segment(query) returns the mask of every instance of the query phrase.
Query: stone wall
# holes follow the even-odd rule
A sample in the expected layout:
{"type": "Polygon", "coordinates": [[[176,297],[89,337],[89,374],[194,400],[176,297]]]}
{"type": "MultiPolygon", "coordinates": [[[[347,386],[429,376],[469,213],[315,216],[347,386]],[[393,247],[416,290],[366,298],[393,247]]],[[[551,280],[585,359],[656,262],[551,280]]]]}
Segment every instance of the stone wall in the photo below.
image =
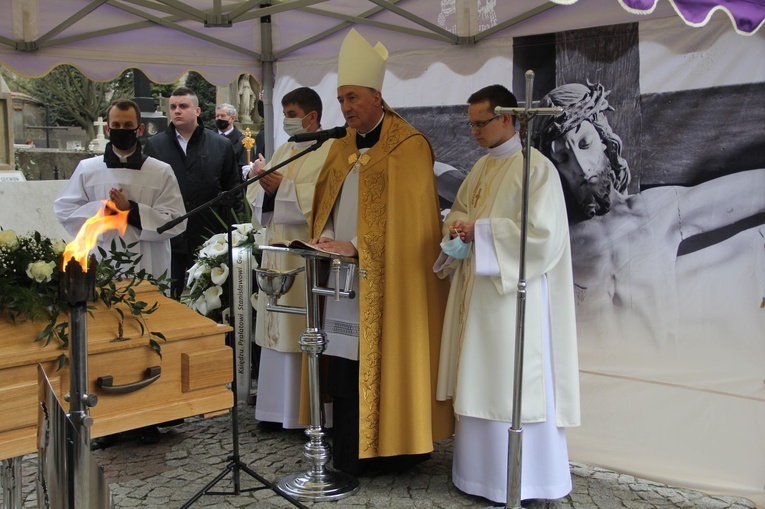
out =
{"type": "Polygon", "coordinates": [[[0,228],[13,230],[20,234],[25,234],[32,231],[37,231],[52,238],[59,238],[68,242],[73,239],[59,223],[53,212],[53,204],[56,198],[63,188],[66,182],[62,180],[56,181],[48,180],[46,181],[16,182],[0,182],[0,228]]]}
{"type": "Polygon", "coordinates": [[[70,177],[80,160],[91,157],[97,154],[85,150],[75,151],[71,151],[40,149],[35,149],[15,150],[15,157],[16,170],[23,172],[27,180],[47,180],[66,179],[70,177]],[[58,166],[58,175],[56,179],[55,170],[58,166]]]}

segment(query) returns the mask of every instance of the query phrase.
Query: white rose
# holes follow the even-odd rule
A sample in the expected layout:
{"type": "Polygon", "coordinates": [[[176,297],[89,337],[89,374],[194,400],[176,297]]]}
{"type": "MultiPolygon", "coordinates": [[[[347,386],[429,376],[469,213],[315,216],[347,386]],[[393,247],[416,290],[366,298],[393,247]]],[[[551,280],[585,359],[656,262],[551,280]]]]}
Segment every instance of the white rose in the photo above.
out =
{"type": "Polygon", "coordinates": [[[53,271],[56,267],[56,262],[47,262],[40,260],[28,264],[26,271],[27,276],[39,283],[51,281],[53,271]]]}
{"type": "Polygon", "coordinates": [[[52,248],[55,254],[57,255],[61,255],[65,251],[66,247],[66,242],[60,239],[57,239],[52,241],[52,248]]]}
{"type": "Polygon", "coordinates": [[[216,285],[221,285],[226,282],[229,274],[229,270],[228,265],[224,263],[220,266],[212,269],[210,275],[211,281],[216,285]]]}
{"type": "Polygon", "coordinates": [[[250,298],[251,305],[253,308],[253,309],[257,310],[258,304],[258,292],[256,292],[252,294],[250,298]]]}
{"type": "Polygon", "coordinates": [[[10,249],[14,249],[18,244],[18,237],[14,230],[2,230],[0,233],[0,247],[6,247],[10,249]]]}

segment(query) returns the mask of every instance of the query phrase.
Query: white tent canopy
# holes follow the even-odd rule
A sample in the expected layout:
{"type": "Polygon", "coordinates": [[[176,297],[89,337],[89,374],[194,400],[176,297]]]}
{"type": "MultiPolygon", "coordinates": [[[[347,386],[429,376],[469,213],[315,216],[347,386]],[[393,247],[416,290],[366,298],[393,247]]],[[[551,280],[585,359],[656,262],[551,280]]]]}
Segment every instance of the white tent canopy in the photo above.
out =
{"type": "Polygon", "coordinates": [[[391,53],[407,50],[455,46],[473,46],[493,37],[510,37],[630,22],[650,18],[677,16],[668,1],[652,7],[641,16],[628,12],[615,0],[580,0],[572,5],[561,5],[542,0],[273,0],[269,7],[261,7],[259,1],[205,0],[3,0],[5,17],[0,18],[0,62],[18,74],[29,77],[40,77],[62,62],[73,65],[95,80],[111,80],[128,68],[139,67],[156,83],[174,82],[187,70],[196,70],[212,83],[223,85],[230,83],[243,71],[262,77],[263,64],[283,60],[304,60],[336,55],[340,41],[349,27],[354,26],[368,39],[383,42],[391,53]],[[263,28],[268,15],[271,22],[263,28]]]}
{"type": "MultiPolygon", "coordinates": [[[[412,78],[413,66],[396,67],[397,55],[428,51],[427,65],[418,65],[423,71],[442,64],[462,77],[481,71],[485,81],[504,66],[489,66],[490,54],[510,56],[513,37],[663,18],[676,18],[682,11],[669,1],[649,0],[361,0],[29,0],[0,0],[7,15],[0,18],[0,63],[23,77],[41,77],[60,64],[72,64],[93,80],[112,80],[127,68],[139,68],[155,83],[173,83],[189,70],[197,71],[213,84],[228,85],[244,72],[256,76],[263,86],[266,109],[267,155],[281,140],[281,134],[273,128],[273,97],[280,97],[294,83],[307,86],[315,85],[295,78],[303,64],[322,62],[328,72],[334,70],[338,47],[350,27],[355,27],[367,40],[382,42],[392,55],[388,73],[405,72],[404,84],[412,78]],[[493,52],[486,47],[494,39],[493,52]]],[[[702,23],[686,20],[690,24],[704,24],[712,18],[735,17],[728,9],[745,0],[724,0],[722,8],[713,2],[699,2],[708,13],[702,23]]],[[[457,100],[431,93],[428,98],[447,104],[464,103],[463,85],[450,88],[460,94],[457,100]]],[[[763,23],[760,15],[752,24],[755,30],[763,23]]],[[[506,66],[500,78],[510,75],[506,66]]],[[[386,100],[392,95],[386,86],[386,100]]]]}

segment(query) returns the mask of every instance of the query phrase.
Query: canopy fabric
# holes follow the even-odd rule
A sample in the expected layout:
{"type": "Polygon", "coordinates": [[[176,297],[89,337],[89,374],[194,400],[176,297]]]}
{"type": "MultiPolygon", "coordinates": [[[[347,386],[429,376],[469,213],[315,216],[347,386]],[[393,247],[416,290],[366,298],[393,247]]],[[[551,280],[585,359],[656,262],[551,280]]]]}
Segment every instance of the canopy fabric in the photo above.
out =
{"type": "MultiPolygon", "coordinates": [[[[667,0],[687,25],[698,27],[705,26],[710,20],[713,14],[718,10],[724,12],[732,21],[738,33],[744,35],[751,35],[761,28],[765,22],[765,3],[761,0],[667,0]]],[[[627,11],[637,14],[651,14],[656,8],[660,0],[617,0],[627,11]]],[[[575,4],[579,0],[550,0],[556,3],[567,5],[575,4]]]]}
{"type": "MultiPolygon", "coordinates": [[[[699,27],[707,24],[716,10],[724,11],[731,19],[735,26],[738,33],[748,35],[755,33],[765,22],[765,2],[758,0],[669,0],[673,7],[688,25],[699,27]]],[[[658,0],[619,0],[626,9],[638,13],[649,13],[655,8],[658,0]]]]}
{"type": "Polygon", "coordinates": [[[761,26],[765,10],[762,0],[673,0],[672,5],[651,0],[600,0],[564,0],[554,3],[543,0],[515,0],[511,2],[486,0],[273,0],[270,7],[260,7],[260,1],[197,0],[0,0],[6,14],[0,20],[0,62],[21,76],[40,77],[62,63],[72,64],[94,80],[111,80],[130,67],[141,68],[153,82],[171,83],[191,69],[200,72],[207,80],[220,86],[230,83],[245,71],[262,79],[263,63],[289,59],[303,60],[335,55],[340,41],[351,25],[358,28],[366,38],[382,41],[391,52],[449,46],[475,46],[485,38],[521,36],[635,21],[641,19],[674,16],[673,6],[690,24],[705,24],[719,8],[728,13],[741,33],[752,33],[761,26]]]}

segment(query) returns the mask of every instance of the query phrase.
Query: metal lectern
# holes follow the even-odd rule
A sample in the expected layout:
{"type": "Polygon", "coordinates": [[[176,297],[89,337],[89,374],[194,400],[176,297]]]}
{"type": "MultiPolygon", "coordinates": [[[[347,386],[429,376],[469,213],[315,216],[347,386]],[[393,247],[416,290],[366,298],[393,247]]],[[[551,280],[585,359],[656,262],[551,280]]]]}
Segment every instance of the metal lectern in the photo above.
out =
{"type": "Polygon", "coordinates": [[[353,284],[357,259],[306,248],[259,246],[259,250],[279,252],[286,256],[302,256],[306,267],[287,272],[282,272],[266,269],[255,269],[258,286],[269,298],[265,309],[271,312],[302,314],[306,316],[307,327],[299,339],[300,348],[306,354],[308,366],[310,409],[310,425],[305,432],[309,439],[303,453],[309,465],[308,471],[290,475],[277,482],[278,490],[297,499],[314,501],[337,500],[353,494],[358,490],[358,482],[355,477],[341,472],[329,470],[327,466],[331,458],[331,449],[324,439],[322,403],[320,392],[319,359],[327,344],[326,335],[319,325],[320,297],[333,296],[337,301],[341,298],[354,298],[353,284]],[[277,299],[289,290],[296,274],[306,270],[306,308],[277,305],[277,299]],[[334,283],[334,288],[320,287],[320,269],[323,264],[331,264],[334,283]],[[344,266],[347,270],[342,289],[340,273],[344,266]]]}

